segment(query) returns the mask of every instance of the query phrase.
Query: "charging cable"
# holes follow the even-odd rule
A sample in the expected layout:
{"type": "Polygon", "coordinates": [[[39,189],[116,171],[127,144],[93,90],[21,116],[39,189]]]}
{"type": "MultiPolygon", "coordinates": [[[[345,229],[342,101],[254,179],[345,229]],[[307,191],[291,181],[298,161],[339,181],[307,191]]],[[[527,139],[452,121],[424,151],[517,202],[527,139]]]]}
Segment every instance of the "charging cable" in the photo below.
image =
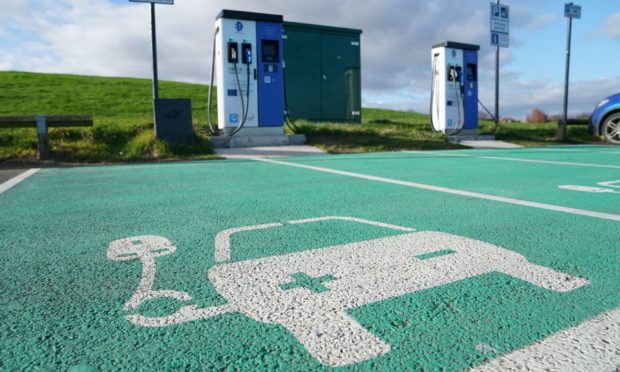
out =
{"type": "Polygon", "coordinates": [[[457,124],[455,128],[448,134],[448,136],[455,135],[461,132],[464,125],[464,110],[463,97],[461,97],[461,93],[459,88],[458,79],[458,72],[455,67],[450,69],[450,77],[453,83],[455,94],[457,106],[457,124]]]}
{"type": "MultiPolygon", "coordinates": [[[[431,125],[434,131],[440,131],[440,129],[435,121],[435,117],[439,120],[440,113],[439,112],[440,102],[437,94],[439,82],[437,78],[438,75],[437,66],[439,54],[434,54],[432,62],[431,94],[429,111],[430,115],[431,125]]],[[[449,70],[449,78],[453,83],[458,113],[457,120],[457,125],[453,130],[445,134],[449,136],[458,134],[462,129],[464,125],[464,114],[463,99],[460,94],[458,80],[458,73],[457,69],[451,66],[448,66],[449,70]]]]}
{"type": "Polygon", "coordinates": [[[284,61],[283,60],[282,66],[283,64],[283,74],[284,96],[284,103],[285,107],[284,116],[285,122],[288,128],[294,133],[298,133],[299,131],[298,127],[295,125],[294,120],[292,120],[289,113],[289,109],[287,96],[286,81],[286,65],[284,61]]]}
{"type": "Polygon", "coordinates": [[[242,114],[242,119],[240,123],[228,136],[231,137],[238,133],[244,126],[247,120],[249,110],[250,92],[250,64],[247,64],[247,80],[246,95],[246,99],[244,100],[239,77],[237,66],[237,61],[232,65],[234,65],[234,69],[241,102],[242,114]]]}
{"type": "Polygon", "coordinates": [[[212,57],[211,72],[211,76],[209,88],[208,99],[208,109],[207,107],[208,122],[211,133],[213,136],[217,136],[220,132],[214,128],[211,117],[212,109],[212,89],[214,84],[215,66],[216,46],[216,42],[217,36],[220,30],[219,27],[217,27],[214,34],[213,41],[212,57]]]}
{"type": "MultiPolygon", "coordinates": [[[[238,56],[233,63],[237,85],[241,101],[242,115],[242,119],[239,125],[229,134],[224,133],[225,136],[231,137],[238,133],[244,126],[247,120],[249,108],[250,84],[251,73],[250,75],[251,61],[247,64],[247,80],[246,99],[244,99],[237,66],[238,56]]],[[[216,129],[211,119],[212,113],[212,94],[214,82],[216,55],[216,44],[217,36],[221,30],[217,27],[214,34],[213,41],[211,74],[208,97],[207,111],[209,127],[212,135],[216,136],[220,135],[219,129],[216,129]]]]}
{"type": "Polygon", "coordinates": [[[436,76],[437,72],[436,70],[437,60],[439,55],[434,53],[432,63],[431,91],[431,94],[429,111],[430,117],[431,125],[434,131],[439,131],[436,125],[434,118],[434,107],[437,114],[437,120],[439,117],[439,103],[435,102],[436,98],[435,96],[436,88],[436,76]]]}

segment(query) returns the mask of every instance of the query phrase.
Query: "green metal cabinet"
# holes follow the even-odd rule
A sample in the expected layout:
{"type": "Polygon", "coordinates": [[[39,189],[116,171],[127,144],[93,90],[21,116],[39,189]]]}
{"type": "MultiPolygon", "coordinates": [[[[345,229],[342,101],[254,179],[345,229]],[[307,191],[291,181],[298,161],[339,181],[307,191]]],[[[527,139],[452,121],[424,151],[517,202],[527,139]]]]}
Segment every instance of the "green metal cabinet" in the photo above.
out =
{"type": "Polygon", "coordinates": [[[315,121],[361,122],[361,71],[360,40],[361,30],[288,22],[283,23],[283,50],[285,66],[286,97],[289,114],[293,119],[303,119],[315,121]]]}

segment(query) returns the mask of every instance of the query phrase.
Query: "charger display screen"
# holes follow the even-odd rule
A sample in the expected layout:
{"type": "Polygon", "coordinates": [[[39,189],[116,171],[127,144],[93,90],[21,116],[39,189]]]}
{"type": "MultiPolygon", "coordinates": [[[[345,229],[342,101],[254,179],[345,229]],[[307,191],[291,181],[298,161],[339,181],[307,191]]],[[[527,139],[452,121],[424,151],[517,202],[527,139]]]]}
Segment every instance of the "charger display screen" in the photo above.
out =
{"type": "Polygon", "coordinates": [[[279,57],[279,41],[265,39],[261,41],[262,57],[261,55],[262,62],[271,63],[279,63],[280,58],[279,57]]]}

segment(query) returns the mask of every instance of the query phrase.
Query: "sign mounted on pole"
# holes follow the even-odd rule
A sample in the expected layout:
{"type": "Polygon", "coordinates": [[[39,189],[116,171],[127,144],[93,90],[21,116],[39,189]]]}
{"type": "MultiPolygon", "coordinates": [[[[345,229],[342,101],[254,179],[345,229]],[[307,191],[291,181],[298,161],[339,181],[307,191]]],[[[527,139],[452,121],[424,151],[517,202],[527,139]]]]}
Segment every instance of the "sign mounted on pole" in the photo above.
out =
{"type": "Polygon", "coordinates": [[[509,47],[509,6],[496,3],[491,3],[490,12],[490,21],[491,43],[492,46],[509,47]]]}
{"type": "Polygon", "coordinates": [[[500,117],[499,108],[499,81],[500,47],[509,48],[509,6],[500,4],[500,0],[496,0],[490,3],[490,44],[496,47],[495,60],[495,67],[496,72],[495,77],[495,133],[498,130],[500,117]]]}
{"type": "Polygon", "coordinates": [[[153,116],[154,130],[157,138],[160,138],[157,131],[158,125],[158,120],[157,109],[159,98],[158,68],[157,53],[156,23],[155,4],[173,5],[174,0],[128,0],[131,2],[150,3],[151,31],[152,60],[153,70],[153,116]]]}
{"type": "Polygon", "coordinates": [[[128,1],[133,2],[152,3],[163,4],[174,5],[174,0],[130,0],[128,1]]]}
{"type": "Polygon", "coordinates": [[[491,32],[491,45],[494,46],[509,48],[509,35],[505,33],[495,32],[491,32]]]}
{"type": "Polygon", "coordinates": [[[580,5],[576,5],[572,3],[568,3],[566,4],[565,5],[565,17],[570,18],[575,18],[580,19],[581,17],[581,7],[580,5]]]}
{"type": "Polygon", "coordinates": [[[566,125],[568,118],[568,104],[569,86],[570,64],[571,47],[572,25],[573,18],[580,19],[581,17],[581,6],[576,5],[571,2],[564,5],[565,16],[568,20],[567,44],[566,55],[565,80],[563,111],[562,121],[558,124],[557,136],[559,140],[566,140],[566,125]]]}

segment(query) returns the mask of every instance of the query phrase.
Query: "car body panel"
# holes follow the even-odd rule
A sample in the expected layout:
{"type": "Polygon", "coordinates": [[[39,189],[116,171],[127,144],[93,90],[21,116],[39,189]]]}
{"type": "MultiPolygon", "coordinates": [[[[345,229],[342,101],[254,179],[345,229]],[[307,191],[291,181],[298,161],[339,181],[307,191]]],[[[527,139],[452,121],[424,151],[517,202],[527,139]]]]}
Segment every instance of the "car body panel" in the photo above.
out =
{"type": "Polygon", "coordinates": [[[602,126],[607,115],[613,112],[620,111],[620,93],[617,93],[604,99],[609,101],[604,104],[595,108],[590,118],[590,130],[593,134],[600,135],[602,126]]]}

